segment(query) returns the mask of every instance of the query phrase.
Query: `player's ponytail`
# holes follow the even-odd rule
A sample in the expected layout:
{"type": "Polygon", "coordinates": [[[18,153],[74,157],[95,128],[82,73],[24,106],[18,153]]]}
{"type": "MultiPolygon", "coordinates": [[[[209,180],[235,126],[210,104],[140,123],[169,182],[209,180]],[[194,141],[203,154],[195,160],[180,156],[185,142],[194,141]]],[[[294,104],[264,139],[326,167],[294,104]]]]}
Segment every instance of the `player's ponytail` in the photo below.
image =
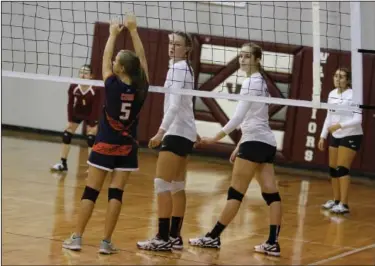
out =
{"type": "Polygon", "coordinates": [[[134,52],[127,50],[122,50],[120,53],[120,60],[119,58],[120,63],[123,67],[126,74],[130,77],[132,81],[132,85],[136,88],[137,92],[137,94],[144,98],[148,89],[148,84],[147,80],[146,75],[141,65],[140,60],[134,52]]]}

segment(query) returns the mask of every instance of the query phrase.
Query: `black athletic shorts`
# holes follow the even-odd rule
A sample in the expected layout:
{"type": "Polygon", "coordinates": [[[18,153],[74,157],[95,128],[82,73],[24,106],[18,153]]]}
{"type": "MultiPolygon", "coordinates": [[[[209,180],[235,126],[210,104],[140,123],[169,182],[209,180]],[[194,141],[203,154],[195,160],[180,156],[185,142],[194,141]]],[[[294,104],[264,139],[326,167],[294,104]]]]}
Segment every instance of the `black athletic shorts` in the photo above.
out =
{"type": "Polygon", "coordinates": [[[70,122],[77,123],[75,124],[79,124],[84,121],[85,121],[87,125],[91,127],[96,127],[94,126],[98,125],[98,121],[84,120],[78,118],[73,116],[70,122]]]}
{"type": "Polygon", "coordinates": [[[277,151],[276,147],[263,142],[255,141],[248,141],[241,144],[240,143],[239,150],[237,156],[238,157],[252,162],[259,163],[273,163],[275,159],[276,151],[277,151]]]}
{"type": "Polygon", "coordinates": [[[186,157],[190,154],[191,154],[194,144],[195,143],[186,138],[180,136],[172,135],[168,135],[163,138],[161,145],[160,151],[168,151],[182,157],[186,157]]]}
{"type": "Polygon", "coordinates": [[[336,138],[332,136],[330,138],[329,146],[332,147],[337,148],[340,146],[346,147],[355,151],[358,151],[361,145],[363,137],[363,135],[351,135],[353,136],[349,136],[341,138],[336,138]]]}

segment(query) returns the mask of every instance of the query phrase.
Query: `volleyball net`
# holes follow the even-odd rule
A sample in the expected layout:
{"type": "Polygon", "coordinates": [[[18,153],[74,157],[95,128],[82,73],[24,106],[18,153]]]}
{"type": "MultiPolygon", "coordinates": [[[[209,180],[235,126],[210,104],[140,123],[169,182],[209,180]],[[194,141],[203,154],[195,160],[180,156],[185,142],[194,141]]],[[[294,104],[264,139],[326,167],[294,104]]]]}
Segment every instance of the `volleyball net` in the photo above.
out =
{"type": "MultiPolygon", "coordinates": [[[[2,31],[3,123],[43,128],[47,122],[53,130],[60,129],[66,118],[67,89],[70,83],[102,86],[101,73],[103,52],[109,33],[109,21],[113,18],[124,18],[127,11],[137,16],[138,31],[144,45],[150,74],[151,92],[143,113],[144,120],[155,115],[148,123],[149,131],[154,131],[162,116],[162,95],[167,92],[195,96],[195,113],[199,130],[214,132],[227,122],[234,112],[238,100],[270,103],[270,126],[282,135],[290,131],[308,130],[306,134],[317,134],[323,123],[326,109],[359,111],[374,104],[370,98],[375,65],[372,55],[361,53],[361,18],[359,2],[222,2],[218,1],[178,2],[52,2],[2,2],[2,31]],[[195,77],[195,90],[171,91],[163,86],[168,68],[168,34],[174,31],[183,31],[192,34],[194,50],[191,59],[195,77]],[[265,77],[271,97],[244,96],[239,94],[245,74],[239,70],[238,56],[242,45],[251,41],[262,47],[263,53],[261,63],[265,71],[265,77]],[[328,93],[334,88],[333,76],[339,66],[352,70],[352,86],[354,94],[354,104],[346,106],[326,104],[328,93]],[[78,79],[78,72],[83,64],[91,64],[94,80],[78,79]],[[16,105],[20,106],[20,112],[13,112],[16,105]]],[[[117,39],[114,55],[121,49],[133,49],[130,36],[126,28],[117,39]]],[[[224,142],[235,143],[239,135],[234,131],[224,142]]],[[[286,146],[285,138],[280,137],[279,151],[286,146]]],[[[290,133],[288,139],[293,139],[294,133],[290,133]]]]}

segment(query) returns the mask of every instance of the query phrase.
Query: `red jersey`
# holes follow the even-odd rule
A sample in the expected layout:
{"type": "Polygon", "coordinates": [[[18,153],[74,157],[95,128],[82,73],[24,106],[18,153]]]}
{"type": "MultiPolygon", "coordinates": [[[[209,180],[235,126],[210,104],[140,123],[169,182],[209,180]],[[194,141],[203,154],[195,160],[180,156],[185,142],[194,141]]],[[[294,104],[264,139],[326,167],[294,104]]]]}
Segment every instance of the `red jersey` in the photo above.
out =
{"type": "Polygon", "coordinates": [[[102,95],[103,93],[103,88],[99,87],[94,87],[90,86],[86,91],[83,91],[80,85],[71,84],[68,91],[68,120],[71,121],[75,119],[90,121],[98,121],[101,114],[103,103],[102,95]]]}

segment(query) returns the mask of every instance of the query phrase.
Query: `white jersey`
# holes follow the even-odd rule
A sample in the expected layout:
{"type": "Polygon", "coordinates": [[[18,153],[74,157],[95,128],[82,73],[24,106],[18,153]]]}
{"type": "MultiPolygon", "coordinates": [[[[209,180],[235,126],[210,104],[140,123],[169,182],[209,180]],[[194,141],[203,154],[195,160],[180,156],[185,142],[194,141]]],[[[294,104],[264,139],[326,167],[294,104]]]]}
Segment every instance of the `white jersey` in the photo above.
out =
{"type": "MultiPolygon", "coordinates": [[[[165,135],[175,135],[183,137],[195,142],[197,137],[194,113],[193,108],[193,96],[166,93],[164,101],[164,116],[160,128],[166,131],[165,135]]],[[[179,90],[183,89],[192,90],[194,89],[194,77],[190,71],[189,66],[185,60],[170,64],[170,66],[164,86],[173,90],[179,90]]]]}
{"type": "MultiPolygon", "coordinates": [[[[327,138],[329,132],[328,129],[331,125],[340,124],[342,128],[335,131],[332,135],[336,138],[341,138],[349,136],[358,135],[363,135],[362,125],[361,127],[362,119],[362,113],[360,112],[347,111],[335,110],[328,110],[321,134],[321,138],[327,138]]],[[[328,100],[328,104],[351,105],[352,103],[353,92],[351,88],[348,89],[341,93],[338,92],[340,91],[336,88],[329,93],[328,100]]]]}
{"type": "MultiPolygon", "coordinates": [[[[244,101],[240,100],[236,108],[234,116],[230,120],[222,129],[227,135],[241,124],[242,137],[240,143],[251,141],[256,141],[263,142],[276,147],[277,143],[274,135],[269,125],[268,104],[264,103],[244,101]]],[[[240,95],[260,96],[269,97],[269,95],[266,82],[260,73],[258,72],[253,74],[243,82],[240,95]]]]}

